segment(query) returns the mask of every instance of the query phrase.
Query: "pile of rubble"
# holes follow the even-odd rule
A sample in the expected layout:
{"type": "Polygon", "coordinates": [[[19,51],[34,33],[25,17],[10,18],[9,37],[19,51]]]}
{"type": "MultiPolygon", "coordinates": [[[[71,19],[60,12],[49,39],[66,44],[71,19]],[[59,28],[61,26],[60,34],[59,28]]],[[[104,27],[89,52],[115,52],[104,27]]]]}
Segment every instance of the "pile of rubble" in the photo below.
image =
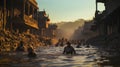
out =
{"type": "Polygon", "coordinates": [[[43,40],[38,39],[41,38],[37,35],[35,35],[28,33],[25,32],[23,33],[11,32],[7,30],[6,31],[0,30],[1,34],[0,32],[0,52],[4,52],[15,51],[16,47],[19,45],[20,41],[23,41],[24,45],[25,49],[26,48],[30,45],[31,45],[35,48],[39,46],[43,45],[45,44],[41,41],[43,40]]]}

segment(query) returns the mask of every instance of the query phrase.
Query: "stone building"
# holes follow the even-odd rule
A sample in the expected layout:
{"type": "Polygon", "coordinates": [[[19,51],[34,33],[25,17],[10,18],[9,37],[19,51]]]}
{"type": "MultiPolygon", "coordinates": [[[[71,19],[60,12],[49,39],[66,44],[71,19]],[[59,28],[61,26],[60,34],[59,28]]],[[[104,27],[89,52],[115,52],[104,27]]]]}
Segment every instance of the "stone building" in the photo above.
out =
{"type": "Polygon", "coordinates": [[[38,26],[41,33],[40,34],[40,35],[45,36],[47,34],[45,33],[49,25],[50,20],[48,15],[47,15],[45,10],[43,11],[38,11],[38,26]]]}
{"type": "Polygon", "coordinates": [[[94,21],[95,26],[93,26],[97,28],[96,31],[97,32],[99,33],[98,36],[95,37],[90,39],[89,41],[93,44],[98,45],[106,45],[106,47],[111,47],[111,49],[113,49],[112,47],[118,48],[120,43],[119,40],[120,42],[120,0],[96,0],[96,9],[94,21]],[[98,3],[103,3],[105,7],[105,10],[101,12],[98,10],[98,3]]]}
{"type": "Polygon", "coordinates": [[[98,30],[100,34],[98,35],[109,35],[115,33],[120,33],[120,0],[96,0],[96,8],[95,19],[95,23],[97,26],[98,30]],[[105,10],[102,12],[101,13],[98,9],[99,6],[97,4],[99,3],[103,3],[105,7],[105,10]]]}
{"type": "Polygon", "coordinates": [[[49,26],[47,30],[46,31],[46,36],[50,38],[56,38],[57,31],[57,27],[59,27],[55,24],[49,24],[49,26]]]}
{"type": "Polygon", "coordinates": [[[0,0],[0,28],[2,29],[6,29],[22,32],[28,31],[32,32],[40,28],[38,26],[37,16],[37,12],[38,8],[36,0],[0,0]]]}

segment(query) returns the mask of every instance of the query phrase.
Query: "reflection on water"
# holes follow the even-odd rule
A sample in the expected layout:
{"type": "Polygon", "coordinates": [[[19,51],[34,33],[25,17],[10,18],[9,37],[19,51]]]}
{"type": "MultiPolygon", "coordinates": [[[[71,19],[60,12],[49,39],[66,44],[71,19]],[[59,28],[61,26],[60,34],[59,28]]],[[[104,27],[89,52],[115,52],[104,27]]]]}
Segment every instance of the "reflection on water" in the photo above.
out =
{"type": "MultiPolygon", "coordinates": [[[[10,53],[8,58],[8,56],[4,56],[0,57],[0,67],[120,67],[119,62],[119,60],[115,60],[115,56],[114,58],[112,57],[106,57],[101,55],[105,55],[106,54],[107,56],[107,53],[99,51],[98,49],[94,47],[86,48],[84,46],[81,48],[75,48],[77,55],[64,55],[62,54],[63,50],[63,47],[42,47],[41,49],[41,47],[36,50],[37,56],[37,58],[29,58],[27,57],[27,53],[10,53]],[[112,61],[114,62],[111,62],[112,61]]],[[[116,58],[119,59],[119,57],[116,58]]]]}

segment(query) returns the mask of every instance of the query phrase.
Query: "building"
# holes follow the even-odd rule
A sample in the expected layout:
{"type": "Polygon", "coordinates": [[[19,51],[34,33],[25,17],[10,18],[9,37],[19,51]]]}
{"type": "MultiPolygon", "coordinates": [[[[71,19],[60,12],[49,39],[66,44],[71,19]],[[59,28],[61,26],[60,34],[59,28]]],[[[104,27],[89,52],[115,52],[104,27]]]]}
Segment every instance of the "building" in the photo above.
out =
{"type": "Polygon", "coordinates": [[[48,15],[47,15],[45,10],[43,11],[38,11],[38,21],[39,23],[38,24],[39,28],[48,28],[48,27],[50,20],[48,15]]]}
{"type": "Polygon", "coordinates": [[[90,38],[97,36],[98,33],[96,32],[91,31],[91,26],[93,25],[93,21],[91,20],[87,21],[85,21],[83,26],[81,27],[82,26],[78,27],[79,28],[75,30],[73,35],[72,38],[72,39],[77,40],[83,40],[81,39],[88,40],[90,38]]]}
{"type": "Polygon", "coordinates": [[[120,47],[119,44],[120,44],[119,40],[120,42],[120,0],[96,0],[96,11],[95,13],[94,24],[96,24],[92,27],[96,28],[96,32],[100,33],[96,37],[89,39],[88,43],[89,42],[95,45],[103,45],[107,47],[111,47],[112,50],[114,46],[115,47],[117,48],[120,47]],[[101,12],[98,10],[98,3],[103,3],[105,7],[105,10],[101,12]]]}
{"type": "Polygon", "coordinates": [[[3,29],[7,29],[16,31],[18,30],[20,32],[28,31],[33,32],[35,30],[39,29],[38,24],[37,18],[37,14],[38,8],[36,0],[0,0],[0,28],[3,29]]]}
{"type": "Polygon", "coordinates": [[[50,20],[48,15],[47,15],[45,10],[43,11],[38,11],[38,26],[41,33],[40,34],[40,35],[45,36],[46,34],[45,33],[47,28],[48,28],[50,20]]]}
{"type": "Polygon", "coordinates": [[[57,31],[57,27],[59,27],[55,24],[49,24],[49,26],[46,31],[46,36],[50,38],[56,38],[57,31]]]}
{"type": "Polygon", "coordinates": [[[119,35],[120,31],[120,0],[96,0],[96,8],[95,19],[95,23],[100,34],[98,35],[112,35],[110,34],[116,33],[117,34],[118,33],[119,35]],[[98,9],[99,6],[97,4],[99,3],[103,3],[105,6],[105,10],[102,12],[101,13],[98,9]]]}

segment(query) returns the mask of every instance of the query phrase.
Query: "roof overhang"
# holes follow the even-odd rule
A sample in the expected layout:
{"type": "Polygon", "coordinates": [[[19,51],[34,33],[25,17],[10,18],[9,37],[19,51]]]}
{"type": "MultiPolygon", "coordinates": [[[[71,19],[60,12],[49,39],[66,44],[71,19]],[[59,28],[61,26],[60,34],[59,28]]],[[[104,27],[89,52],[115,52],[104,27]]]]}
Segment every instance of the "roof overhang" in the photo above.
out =
{"type": "Polygon", "coordinates": [[[39,8],[37,3],[36,0],[29,0],[30,3],[34,5],[33,6],[37,8],[38,9],[39,8]]]}

